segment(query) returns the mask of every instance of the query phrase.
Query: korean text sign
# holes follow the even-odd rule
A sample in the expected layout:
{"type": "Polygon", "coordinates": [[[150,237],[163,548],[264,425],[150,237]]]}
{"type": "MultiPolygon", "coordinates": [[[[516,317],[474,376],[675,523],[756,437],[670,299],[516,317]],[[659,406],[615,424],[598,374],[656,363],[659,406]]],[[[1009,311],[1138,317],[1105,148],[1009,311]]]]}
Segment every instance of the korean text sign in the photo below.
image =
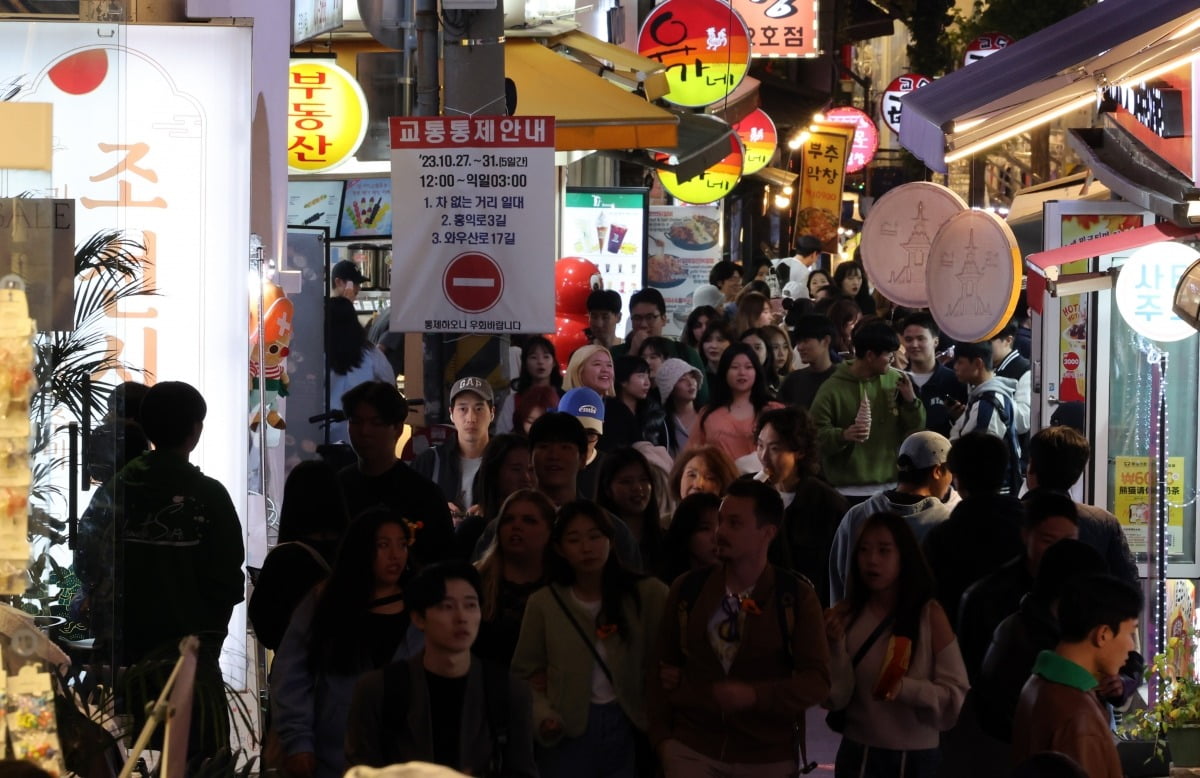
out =
{"type": "Polygon", "coordinates": [[[392,331],[494,334],[502,332],[554,332],[554,220],[555,208],[554,125],[553,117],[476,117],[393,117],[390,121],[392,156],[393,206],[400,220],[393,234],[392,331]]]}
{"type": "Polygon", "coordinates": [[[850,143],[854,134],[854,128],[846,125],[816,125],[817,129],[812,131],[802,147],[803,167],[801,178],[801,208],[815,207],[828,212],[835,218],[840,218],[844,175],[850,143]]]}
{"type": "Polygon", "coordinates": [[[748,69],[751,49],[748,29],[738,14],[721,0],[667,0],[654,8],[646,18],[638,37],[638,54],[659,61],[665,66],[670,90],[664,99],[673,104],[688,107],[703,107],[722,99],[732,92],[743,79],[748,69]]]}
{"type": "Polygon", "coordinates": [[[820,54],[817,37],[817,0],[732,0],[732,6],[743,19],[750,34],[752,43],[751,56],[756,58],[769,57],[815,57],[820,54]]]}

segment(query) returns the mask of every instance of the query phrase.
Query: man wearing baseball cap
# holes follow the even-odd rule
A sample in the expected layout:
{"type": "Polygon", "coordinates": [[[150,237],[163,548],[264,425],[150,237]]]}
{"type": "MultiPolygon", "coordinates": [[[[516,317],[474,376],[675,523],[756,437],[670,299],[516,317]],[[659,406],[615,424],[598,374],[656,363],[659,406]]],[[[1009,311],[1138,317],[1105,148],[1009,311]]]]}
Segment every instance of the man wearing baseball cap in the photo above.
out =
{"type": "Polygon", "coordinates": [[[356,299],[363,283],[369,279],[362,275],[357,264],[349,260],[341,260],[335,264],[331,272],[331,278],[333,287],[331,296],[336,296],[344,297],[352,301],[356,299]]]}
{"type": "Polygon", "coordinates": [[[596,448],[604,430],[605,408],[603,400],[597,392],[587,387],[578,387],[565,392],[559,403],[557,410],[577,418],[584,428],[587,439],[587,450],[577,478],[579,495],[590,500],[596,500],[598,475],[605,455],[596,448]]]}
{"type": "Polygon", "coordinates": [[[947,519],[958,500],[957,494],[944,501],[950,489],[953,475],[947,463],[951,445],[947,438],[937,433],[926,430],[910,434],[901,445],[897,460],[898,473],[896,489],[885,489],[847,511],[835,535],[829,561],[830,597],[832,605],[846,597],[846,582],[854,560],[856,540],[860,526],[868,517],[881,512],[890,512],[904,517],[920,542],[931,527],[947,519]]]}
{"type": "Polygon", "coordinates": [[[428,449],[418,456],[413,465],[416,471],[438,484],[451,503],[451,513],[459,519],[475,506],[477,494],[476,478],[479,473],[483,452],[489,441],[489,429],[495,415],[493,390],[486,380],[478,377],[463,377],[452,384],[449,394],[449,406],[455,434],[452,439],[428,449]]]}

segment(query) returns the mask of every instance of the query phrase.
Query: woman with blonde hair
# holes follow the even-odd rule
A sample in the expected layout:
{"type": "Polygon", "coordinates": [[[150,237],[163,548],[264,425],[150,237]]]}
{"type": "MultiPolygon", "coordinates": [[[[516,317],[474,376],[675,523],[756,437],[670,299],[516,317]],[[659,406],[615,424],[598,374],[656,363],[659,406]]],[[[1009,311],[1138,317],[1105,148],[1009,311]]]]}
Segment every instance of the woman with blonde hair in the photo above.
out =
{"type": "Polygon", "coordinates": [[[545,584],[551,532],[555,516],[555,507],[545,495],[533,489],[520,489],[507,496],[499,511],[497,530],[490,545],[476,565],[482,579],[481,622],[479,635],[472,649],[476,655],[509,666],[515,650],[526,603],[530,595],[545,584]]]}
{"type": "Polygon", "coordinates": [[[563,381],[563,392],[580,387],[591,388],[603,397],[615,397],[613,360],[610,352],[605,347],[597,345],[586,345],[578,349],[571,355],[563,381]]]}

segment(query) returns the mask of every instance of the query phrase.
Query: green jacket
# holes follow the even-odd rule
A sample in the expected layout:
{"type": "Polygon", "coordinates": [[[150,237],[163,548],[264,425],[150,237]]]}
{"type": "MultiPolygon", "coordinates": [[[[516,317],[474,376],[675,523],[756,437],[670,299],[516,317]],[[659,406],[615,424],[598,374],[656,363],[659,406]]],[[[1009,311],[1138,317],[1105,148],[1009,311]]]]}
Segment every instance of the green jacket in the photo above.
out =
{"type": "Polygon", "coordinates": [[[826,478],[836,487],[895,483],[897,476],[897,453],[902,443],[911,434],[925,428],[925,411],[918,395],[912,403],[903,403],[897,390],[898,372],[890,371],[885,375],[861,381],[852,373],[851,362],[842,362],[818,390],[810,410],[818,429],[818,441],[826,478]],[[864,395],[869,398],[872,419],[869,439],[863,443],[847,442],[843,436],[844,430],[855,423],[861,399],[864,395]]]}
{"type": "MultiPolygon", "coordinates": [[[[550,592],[552,586],[592,642],[598,641],[597,627],[575,601],[568,587],[550,584],[531,595],[528,600],[511,669],[516,678],[529,679],[544,673],[546,680],[545,691],[533,687],[533,730],[538,741],[544,746],[553,746],[563,737],[579,737],[586,731],[595,662],[594,655],[550,592]],[[550,738],[540,735],[540,723],[548,718],[562,723],[561,734],[550,738]]],[[[629,598],[623,605],[630,635],[611,634],[603,639],[607,665],[613,676],[617,700],[623,711],[638,728],[646,731],[645,676],[662,620],[667,588],[660,580],[647,577],[637,584],[641,607],[637,611],[629,598]]]]}

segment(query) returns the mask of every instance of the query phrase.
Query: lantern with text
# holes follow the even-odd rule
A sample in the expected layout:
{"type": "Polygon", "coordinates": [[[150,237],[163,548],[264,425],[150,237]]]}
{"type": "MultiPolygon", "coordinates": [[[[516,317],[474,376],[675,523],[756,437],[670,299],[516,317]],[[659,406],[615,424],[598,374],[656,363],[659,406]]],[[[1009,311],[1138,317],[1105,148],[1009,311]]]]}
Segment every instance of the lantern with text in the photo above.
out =
{"type": "Polygon", "coordinates": [[[829,123],[854,125],[855,129],[850,151],[847,158],[846,173],[855,173],[866,167],[873,159],[879,145],[878,131],[874,123],[866,113],[856,108],[846,106],[832,109],[824,113],[824,120],[829,123]]]}
{"type": "Polygon", "coordinates": [[[666,0],[651,11],[642,26],[638,39],[638,54],[659,61],[666,67],[669,89],[664,99],[676,105],[688,107],[704,107],[724,98],[732,92],[744,78],[750,60],[750,40],[748,31],[740,16],[721,0],[666,0]]]}
{"type": "Polygon", "coordinates": [[[288,167],[295,173],[313,173],[334,168],[349,159],[358,149],[366,134],[368,119],[368,108],[362,89],[352,75],[329,60],[294,60],[289,64],[287,133],[288,137],[288,167]]]}
{"type": "Polygon", "coordinates": [[[1195,332],[1191,324],[1178,316],[1173,309],[1178,281],[1200,257],[1200,253],[1182,243],[1168,241],[1142,247],[1133,252],[1121,267],[1114,292],[1118,309],[1126,323],[1138,334],[1156,342],[1172,342],[1186,338],[1195,332]]]}
{"type": "Polygon", "coordinates": [[[663,186],[670,194],[683,202],[700,205],[716,202],[730,193],[741,177],[744,153],[741,142],[736,134],[731,134],[729,138],[730,152],[726,157],[697,176],[681,182],[673,172],[662,170],[658,171],[658,177],[663,186]]]}
{"type": "Polygon", "coordinates": [[[964,57],[964,66],[972,64],[1005,48],[1013,43],[1014,39],[1007,35],[1000,33],[987,33],[976,38],[968,44],[964,57]]]}
{"type": "Polygon", "coordinates": [[[931,83],[931,79],[923,75],[917,74],[905,74],[893,79],[881,95],[880,114],[885,124],[899,137],[903,98],[906,94],[931,83]]]}
{"type": "Polygon", "coordinates": [[[732,6],[745,22],[750,34],[752,43],[751,56],[757,58],[792,57],[817,57],[820,53],[817,36],[818,0],[732,0],[732,6]]]}
{"type": "Polygon", "coordinates": [[[748,175],[759,171],[768,165],[775,152],[777,144],[777,133],[775,125],[771,118],[761,109],[757,109],[733,126],[745,149],[743,160],[742,175],[748,175]]]}

